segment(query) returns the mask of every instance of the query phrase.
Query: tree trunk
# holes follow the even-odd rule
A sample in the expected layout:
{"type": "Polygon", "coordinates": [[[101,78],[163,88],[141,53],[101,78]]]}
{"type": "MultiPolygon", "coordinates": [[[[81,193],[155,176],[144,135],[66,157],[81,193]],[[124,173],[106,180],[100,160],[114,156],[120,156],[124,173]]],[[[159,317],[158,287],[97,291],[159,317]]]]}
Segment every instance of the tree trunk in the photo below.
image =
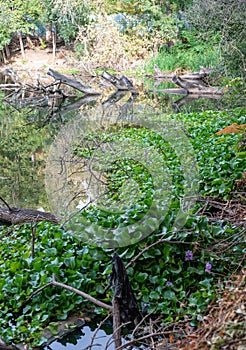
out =
{"type": "Polygon", "coordinates": [[[7,59],[10,58],[11,55],[10,50],[8,45],[5,45],[5,51],[7,59]]]}
{"type": "Polygon", "coordinates": [[[51,25],[49,24],[47,25],[46,26],[46,40],[47,42],[51,42],[52,40],[52,36],[51,25]]]}
{"type": "Polygon", "coordinates": [[[33,49],[35,47],[30,37],[30,35],[26,35],[27,42],[30,49],[33,49]]]}
{"type": "Polygon", "coordinates": [[[1,50],[2,55],[2,59],[5,65],[7,62],[7,61],[4,49],[1,50]]]}
{"type": "Polygon", "coordinates": [[[24,58],[25,60],[25,53],[23,41],[21,32],[19,32],[17,33],[20,45],[21,52],[23,60],[24,58]]]}
{"type": "Polygon", "coordinates": [[[56,54],[56,25],[54,25],[54,28],[52,32],[52,46],[53,50],[52,53],[53,51],[52,59],[52,63],[55,64],[56,54]]]}

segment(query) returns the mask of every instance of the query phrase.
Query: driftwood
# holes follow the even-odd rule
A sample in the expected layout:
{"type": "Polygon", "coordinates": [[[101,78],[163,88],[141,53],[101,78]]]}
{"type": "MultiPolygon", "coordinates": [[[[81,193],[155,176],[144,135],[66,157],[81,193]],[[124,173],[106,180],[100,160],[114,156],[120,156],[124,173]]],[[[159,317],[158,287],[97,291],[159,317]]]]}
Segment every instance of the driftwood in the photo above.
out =
{"type": "Polygon", "coordinates": [[[121,321],[125,323],[131,322],[135,322],[139,319],[140,315],[136,299],[132,290],[126,270],[122,260],[118,254],[114,253],[112,261],[112,272],[110,278],[110,282],[114,290],[113,305],[113,335],[115,344],[115,348],[121,347],[121,321]]]}
{"type": "Polygon", "coordinates": [[[11,207],[7,208],[0,206],[0,224],[5,225],[10,225],[24,223],[35,222],[46,221],[51,222],[57,224],[60,222],[61,218],[58,217],[51,213],[28,209],[11,207]]]}
{"type": "Polygon", "coordinates": [[[185,89],[188,90],[192,88],[199,88],[200,84],[199,85],[199,81],[195,81],[194,83],[194,80],[192,81],[184,79],[175,75],[174,76],[172,79],[173,82],[180,87],[185,89]]]}
{"type": "Polygon", "coordinates": [[[221,87],[206,86],[203,81],[197,80],[189,80],[180,77],[174,76],[172,80],[175,84],[184,89],[187,90],[187,94],[198,94],[200,93],[204,95],[207,94],[223,94],[223,89],[219,88],[221,87]]]}
{"type": "MultiPolygon", "coordinates": [[[[184,79],[192,79],[190,80],[200,79],[200,80],[208,77],[209,75],[213,70],[212,68],[206,68],[202,66],[200,66],[200,68],[199,72],[196,72],[188,73],[180,75],[181,78],[184,79]]],[[[155,74],[153,75],[146,75],[149,77],[162,80],[171,80],[175,74],[167,72],[163,72],[158,66],[157,64],[154,64],[154,70],[155,74]]]]}
{"type": "Polygon", "coordinates": [[[92,87],[83,85],[79,81],[69,78],[62,74],[50,68],[47,74],[52,77],[57,81],[58,81],[63,84],[70,86],[79,91],[89,95],[100,95],[100,93],[94,90],[92,87]]]}
{"type": "Polygon", "coordinates": [[[22,89],[26,94],[28,93],[32,96],[36,94],[40,93],[44,95],[48,95],[56,93],[60,94],[63,98],[65,96],[60,87],[61,84],[67,85],[87,95],[98,95],[102,94],[98,92],[91,87],[83,85],[82,83],[74,79],[72,79],[50,68],[47,75],[55,79],[55,82],[47,85],[42,84],[40,80],[37,79],[36,83],[32,81],[31,83],[24,83],[20,77],[11,68],[7,68],[1,72],[4,77],[9,80],[3,84],[0,84],[0,90],[6,91],[10,90],[14,91],[22,89]]]}
{"type": "Polygon", "coordinates": [[[0,84],[0,90],[5,91],[20,89],[20,85],[18,84],[0,84]]]}
{"type": "Polygon", "coordinates": [[[129,91],[134,94],[138,94],[137,90],[134,87],[132,83],[127,77],[123,76],[121,78],[117,78],[116,76],[105,71],[102,73],[102,77],[109,82],[119,91],[129,91]]]}
{"type": "Polygon", "coordinates": [[[158,92],[170,94],[179,95],[187,95],[188,93],[186,89],[176,88],[169,88],[167,89],[162,89],[148,90],[151,92],[158,92]]]}
{"type": "MultiPolygon", "coordinates": [[[[180,88],[174,88],[157,90],[157,89],[151,91],[154,92],[162,92],[172,94],[187,95],[191,94],[192,95],[196,95],[198,99],[198,97],[207,97],[211,95],[215,95],[222,96],[224,92],[222,88],[214,86],[210,86],[208,82],[208,76],[212,71],[212,69],[208,69],[200,66],[200,71],[198,72],[189,73],[178,76],[176,75],[172,76],[171,81],[176,84],[180,88]]],[[[155,64],[154,69],[157,74],[154,78],[159,82],[165,80],[170,81],[170,76],[166,79],[165,73],[162,73],[158,66],[155,64]]]]}

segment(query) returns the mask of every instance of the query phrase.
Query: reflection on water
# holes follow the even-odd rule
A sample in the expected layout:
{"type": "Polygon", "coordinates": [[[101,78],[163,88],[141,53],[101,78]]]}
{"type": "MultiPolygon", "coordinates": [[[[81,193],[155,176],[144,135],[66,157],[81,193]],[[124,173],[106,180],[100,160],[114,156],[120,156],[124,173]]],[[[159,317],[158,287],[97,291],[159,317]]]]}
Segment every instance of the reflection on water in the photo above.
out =
{"type": "MultiPolygon", "coordinates": [[[[0,166],[1,170],[0,179],[0,196],[4,198],[12,206],[36,209],[41,208],[45,210],[49,210],[48,202],[45,191],[44,182],[45,164],[46,156],[55,137],[59,132],[61,126],[72,120],[77,116],[87,110],[94,111],[95,115],[101,114],[102,119],[114,117],[116,119],[137,110],[141,113],[148,113],[148,110],[170,114],[176,111],[188,112],[209,109],[218,109],[222,101],[214,99],[197,99],[193,100],[191,96],[185,96],[170,95],[159,93],[141,93],[137,96],[133,96],[126,92],[121,92],[110,95],[99,101],[97,96],[87,96],[77,99],[73,98],[62,101],[60,100],[43,98],[42,103],[37,103],[37,101],[30,98],[16,101],[8,100],[8,104],[1,104],[0,113],[0,166]],[[33,155],[38,149],[42,149],[42,157],[34,159],[33,155]]],[[[150,86],[146,85],[146,91],[150,91],[150,86]]],[[[162,89],[166,85],[162,85],[157,87],[162,89]]],[[[172,83],[166,83],[167,87],[172,83]]]]}
{"type": "Polygon", "coordinates": [[[99,330],[96,335],[94,339],[93,338],[95,331],[92,331],[89,326],[84,326],[81,330],[77,330],[68,336],[63,338],[62,340],[56,341],[49,345],[49,347],[45,347],[44,350],[61,350],[65,349],[70,350],[84,350],[88,349],[99,350],[114,350],[114,346],[112,342],[112,335],[108,335],[104,330],[99,330]]]}
{"type": "MultiPolygon", "coordinates": [[[[77,329],[62,338],[51,343],[47,346],[42,349],[45,350],[104,350],[115,350],[113,339],[112,332],[112,327],[107,326],[103,329],[98,329],[94,326],[85,325],[81,329],[77,329]]],[[[145,346],[141,346],[137,348],[138,350],[147,350],[145,346]]],[[[122,338],[122,344],[126,344],[128,342],[122,338]]],[[[132,350],[136,349],[135,347],[132,350]]]]}
{"type": "MultiPolygon", "coordinates": [[[[42,349],[44,350],[113,350],[115,349],[113,341],[112,332],[112,328],[96,330],[92,327],[85,325],[81,329],[77,329],[68,335],[59,340],[53,342],[47,346],[42,349]]],[[[139,345],[139,347],[131,347],[132,350],[149,350],[143,345],[139,345]]],[[[127,343],[126,339],[122,338],[122,345],[127,343]]]]}

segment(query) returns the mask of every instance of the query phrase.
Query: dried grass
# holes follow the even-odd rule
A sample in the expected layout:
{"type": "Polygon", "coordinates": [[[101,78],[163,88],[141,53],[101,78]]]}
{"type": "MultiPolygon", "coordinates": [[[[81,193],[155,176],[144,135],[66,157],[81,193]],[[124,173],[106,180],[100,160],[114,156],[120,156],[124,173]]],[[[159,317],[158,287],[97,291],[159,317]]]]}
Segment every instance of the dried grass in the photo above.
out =
{"type": "Polygon", "coordinates": [[[176,344],[178,349],[187,350],[197,349],[206,350],[218,350],[216,349],[225,350],[229,349],[232,350],[246,350],[246,269],[243,269],[240,274],[236,276],[229,281],[221,298],[211,304],[205,317],[204,320],[196,332],[187,336],[186,338],[176,344]]]}

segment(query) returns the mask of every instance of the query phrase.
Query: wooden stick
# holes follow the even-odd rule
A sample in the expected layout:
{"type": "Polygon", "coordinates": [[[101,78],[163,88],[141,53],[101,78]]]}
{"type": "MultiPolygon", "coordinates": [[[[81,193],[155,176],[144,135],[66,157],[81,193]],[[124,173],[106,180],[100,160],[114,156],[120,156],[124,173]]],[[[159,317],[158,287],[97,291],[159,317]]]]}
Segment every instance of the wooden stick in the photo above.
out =
{"type": "Polygon", "coordinates": [[[122,345],[121,336],[121,329],[120,312],[120,308],[119,303],[116,297],[113,297],[113,335],[115,347],[116,348],[120,347],[122,345]]]}
{"type": "Polygon", "coordinates": [[[113,311],[113,307],[110,305],[106,304],[83,292],[75,288],[62,283],[56,281],[55,276],[53,273],[52,278],[52,285],[60,287],[66,289],[75,293],[82,296],[83,297],[98,306],[106,309],[112,312],[113,311]]]}

